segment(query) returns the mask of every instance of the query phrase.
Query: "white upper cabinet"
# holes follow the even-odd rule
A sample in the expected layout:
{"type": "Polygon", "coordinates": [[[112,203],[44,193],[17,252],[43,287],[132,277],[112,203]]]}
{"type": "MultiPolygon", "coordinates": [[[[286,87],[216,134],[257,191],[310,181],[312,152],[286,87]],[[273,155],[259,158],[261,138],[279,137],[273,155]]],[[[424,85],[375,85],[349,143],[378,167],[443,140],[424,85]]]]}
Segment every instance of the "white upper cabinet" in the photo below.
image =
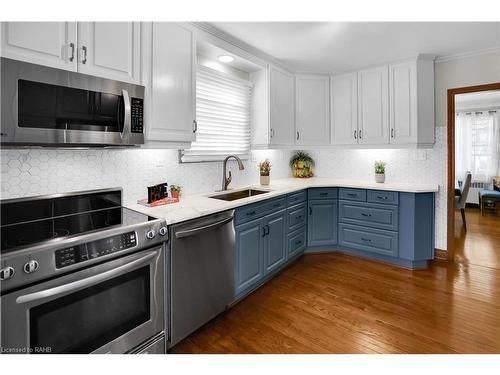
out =
{"type": "Polygon", "coordinates": [[[77,71],[77,22],[2,22],[2,29],[1,52],[3,57],[51,67],[73,71],[77,71]]]}
{"type": "Polygon", "coordinates": [[[156,141],[165,142],[189,142],[195,139],[196,123],[195,124],[196,92],[195,80],[196,68],[195,61],[196,55],[195,42],[193,32],[178,24],[169,22],[156,22],[145,25],[145,32],[144,46],[152,46],[145,50],[146,55],[144,61],[150,63],[145,67],[146,85],[148,89],[146,95],[146,140],[152,142],[156,141]]]}
{"type": "Polygon", "coordinates": [[[134,83],[140,83],[141,39],[141,28],[139,22],[78,22],[79,72],[96,76],[134,83]]]}
{"type": "Polygon", "coordinates": [[[327,145],[330,141],[330,87],[329,76],[304,75],[296,75],[296,138],[295,143],[298,145],[327,145]]]}
{"type": "Polygon", "coordinates": [[[294,121],[294,75],[274,67],[270,67],[269,77],[270,77],[269,87],[270,97],[270,144],[275,145],[290,145],[294,143],[294,134],[295,130],[294,121]]]}
{"type": "Polygon", "coordinates": [[[434,77],[433,59],[418,58],[420,59],[407,62],[389,65],[390,123],[390,144],[407,144],[430,145],[434,143],[434,94],[433,75],[434,77]]]}
{"type": "Polygon", "coordinates": [[[358,143],[363,144],[375,145],[389,143],[389,95],[388,90],[389,86],[388,79],[388,67],[384,66],[365,70],[358,72],[358,143]]]}
{"type": "Polygon", "coordinates": [[[331,77],[331,125],[332,133],[331,142],[335,145],[349,145],[358,143],[358,136],[357,103],[358,99],[357,94],[357,73],[350,73],[331,77]]]}

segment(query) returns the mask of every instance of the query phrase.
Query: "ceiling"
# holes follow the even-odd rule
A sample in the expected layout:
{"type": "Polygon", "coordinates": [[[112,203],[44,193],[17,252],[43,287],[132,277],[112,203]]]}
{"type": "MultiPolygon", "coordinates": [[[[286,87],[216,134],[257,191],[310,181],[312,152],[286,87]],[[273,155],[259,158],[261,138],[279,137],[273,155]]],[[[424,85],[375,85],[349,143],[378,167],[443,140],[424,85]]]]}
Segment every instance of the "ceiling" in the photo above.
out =
{"type": "Polygon", "coordinates": [[[445,56],[500,47],[500,23],[496,22],[322,22],[215,22],[211,25],[264,52],[280,61],[291,69],[297,71],[332,73],[345,72],[383,63],[415,57],[419,54],[434,54],[438,56],[445,56]]]}

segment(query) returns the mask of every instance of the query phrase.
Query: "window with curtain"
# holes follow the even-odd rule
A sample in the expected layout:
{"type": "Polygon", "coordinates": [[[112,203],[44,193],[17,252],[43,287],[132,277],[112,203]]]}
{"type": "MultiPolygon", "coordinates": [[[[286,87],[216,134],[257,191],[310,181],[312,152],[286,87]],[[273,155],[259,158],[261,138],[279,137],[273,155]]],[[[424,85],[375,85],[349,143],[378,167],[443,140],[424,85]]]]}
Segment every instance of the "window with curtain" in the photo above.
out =
{"type": "Polygon", "coordinates": [[[250,109],[252,89],[252,83],[214,70],[203,66],[198,66],[197,70],[196,95],[196,115],[197,125],[196,140],[192,143],[190,148],[181,151],[181,162],[219,161],[224,159],[228,155],[233,154],[247,160],[250,150],[250,109]]]}
{"type": "Polygon", "coordinates": [[[499,117],[498,111],[484,111],[482,112],[460,112],[456,114],[455,128],[455,150],[456,178],[459,180],[463,179],[467,171],[472,172],[472,181],[491,183],[493,177],[500,174],[500,140],[499,117]]]}

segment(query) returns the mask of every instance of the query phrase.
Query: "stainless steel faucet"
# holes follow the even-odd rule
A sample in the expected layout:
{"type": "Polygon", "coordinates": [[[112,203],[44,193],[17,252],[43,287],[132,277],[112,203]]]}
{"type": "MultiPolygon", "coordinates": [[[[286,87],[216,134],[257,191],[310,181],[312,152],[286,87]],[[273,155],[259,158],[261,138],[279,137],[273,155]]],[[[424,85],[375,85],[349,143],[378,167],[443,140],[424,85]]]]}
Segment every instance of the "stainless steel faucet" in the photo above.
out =
{"type": "Polygon", "coordinates": [[[234,158],[238,163],[239,170],[244,170],[244,166],[240,158],[235,155],[229,155],[224,159],[223,164],[223,170],[222,189],[223,191],[228,189],[228,185],[229,185],[232,179],[231,171],[229,171],[229,175],[226,179],[227,160],[231,158],[234,158]]]}

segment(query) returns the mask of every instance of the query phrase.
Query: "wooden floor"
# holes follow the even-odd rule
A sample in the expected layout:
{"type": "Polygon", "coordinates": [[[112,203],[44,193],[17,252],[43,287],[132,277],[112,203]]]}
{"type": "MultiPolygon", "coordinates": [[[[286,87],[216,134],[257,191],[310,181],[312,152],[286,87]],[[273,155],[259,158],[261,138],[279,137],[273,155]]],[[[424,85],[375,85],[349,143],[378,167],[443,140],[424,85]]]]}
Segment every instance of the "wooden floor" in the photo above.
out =
{"type": "Polygon", "coordinates": [[[435,261],[428,270],[412,271],[347,255],[331,253],[306,255],[264,286],[173,348],[172,353],[500,353],[500,270],[475,265],[435,261]]]}
{"type": "Polygon", "coordinates": [[[467,231],[464,230],[460,213],[456,210],[455,217],[455,261],[495,268],[500,269],[500,217],[489,211],[485,212],[485,216],[481,216],[479,208],[467,208],[466,213],[467,231]]]}

